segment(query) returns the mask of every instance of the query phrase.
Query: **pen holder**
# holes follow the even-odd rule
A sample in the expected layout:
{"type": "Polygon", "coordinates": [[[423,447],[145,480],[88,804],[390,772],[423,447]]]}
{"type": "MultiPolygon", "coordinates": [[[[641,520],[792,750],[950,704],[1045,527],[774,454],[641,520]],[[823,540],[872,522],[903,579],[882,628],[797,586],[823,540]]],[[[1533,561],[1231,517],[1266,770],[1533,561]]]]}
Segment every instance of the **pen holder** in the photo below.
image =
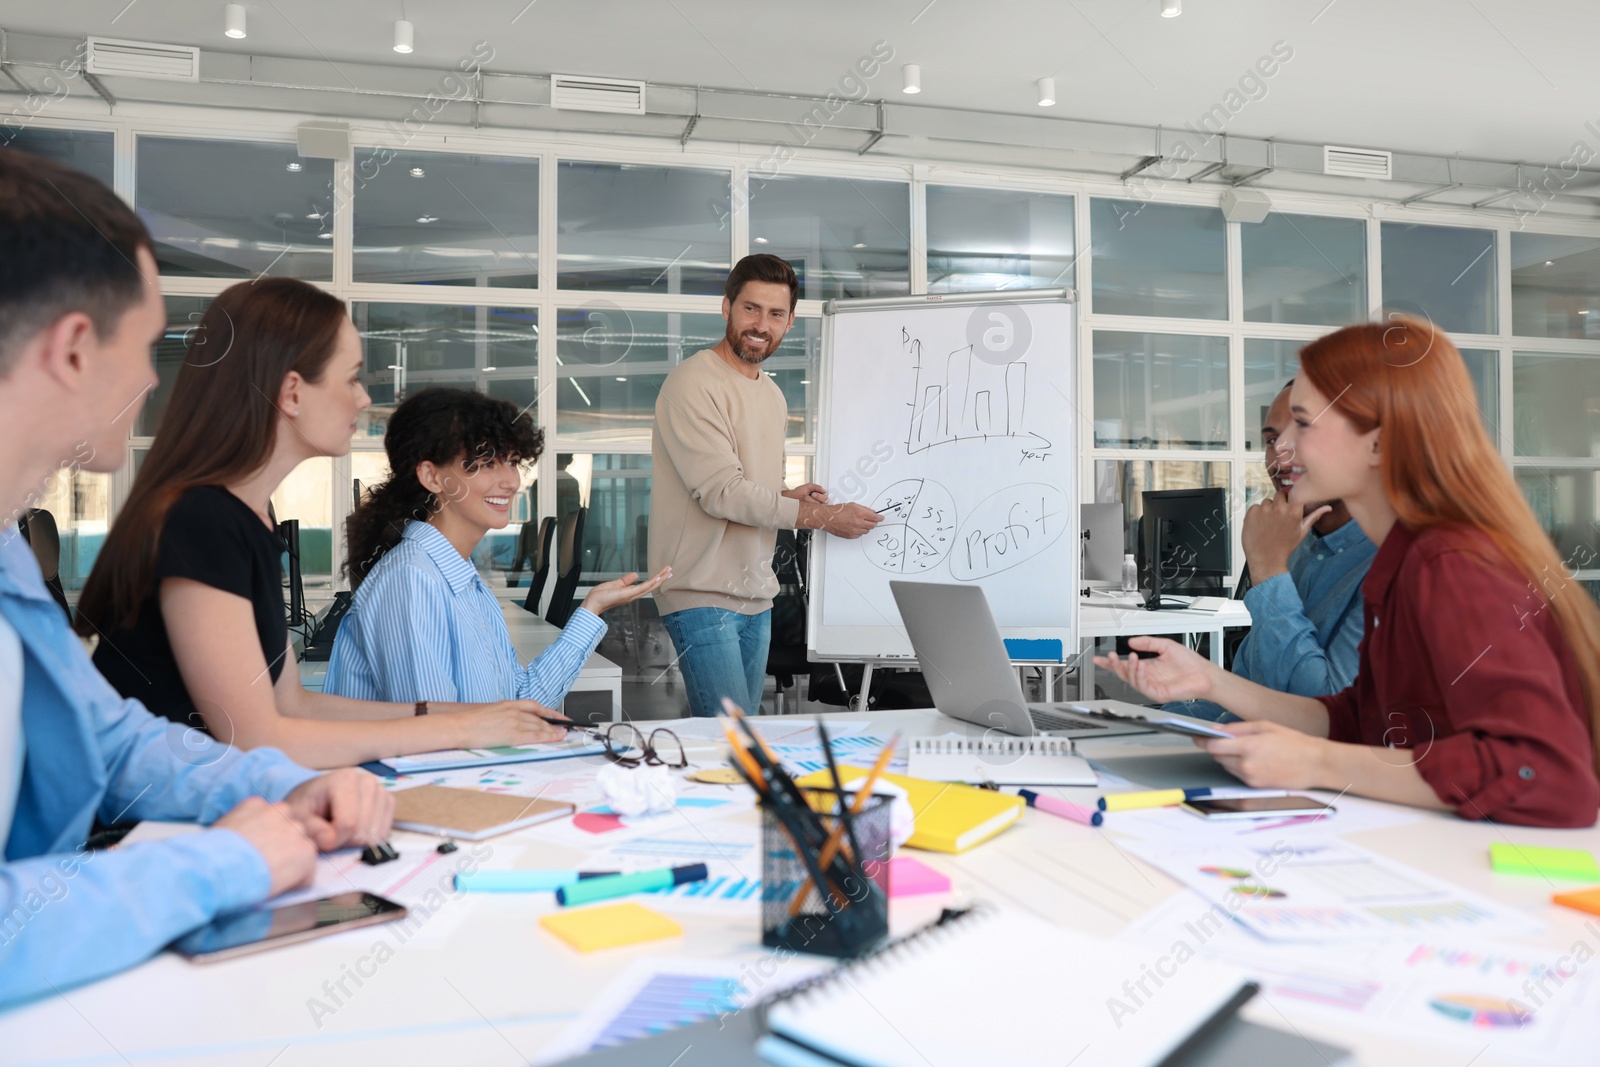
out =
{"type": "MultiPolygon", "coordinates": [[[[861,856],[852,856],[848,834],[844,836],[838,858],[826,869],[831,891],[825,896],[815,883],[810,864],[796,852],[796,841],[768,804],[762,803],[762,908],[763,944],[832,957],[853,957],[876,947],[887,935],[888,864],[891,850],[891,797],[875,795],[850,819],[861,856]],[[802,897],[797,911],[793,906],[797,895],[802,897]]],[[[806,790],[807,798],[826,832],[831,835],[839,823],[838,794],[831,790],[806,790]]],[[[843,794],[847,808],[854,794],[843,794]]],[[[809,857],[814,864],[821,858],[814,853],[809,857]]]]}

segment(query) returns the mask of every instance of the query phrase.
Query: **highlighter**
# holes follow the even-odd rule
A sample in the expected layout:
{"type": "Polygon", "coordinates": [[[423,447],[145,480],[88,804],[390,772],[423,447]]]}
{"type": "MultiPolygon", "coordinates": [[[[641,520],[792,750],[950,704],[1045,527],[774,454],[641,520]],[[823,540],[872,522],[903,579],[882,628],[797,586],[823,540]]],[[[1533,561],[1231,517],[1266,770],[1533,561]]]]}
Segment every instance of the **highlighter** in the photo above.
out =
{"type": "Polygon", "coordinates": [[[663,868],[642,872],[587,879],[560,887],[556,891],[556,899],[564,906],[571,906],[599,901],[633,893],[669,888],[680,884],[705,880],[708,876],[708,868],[703,862],[674,868],[663,868]]]}

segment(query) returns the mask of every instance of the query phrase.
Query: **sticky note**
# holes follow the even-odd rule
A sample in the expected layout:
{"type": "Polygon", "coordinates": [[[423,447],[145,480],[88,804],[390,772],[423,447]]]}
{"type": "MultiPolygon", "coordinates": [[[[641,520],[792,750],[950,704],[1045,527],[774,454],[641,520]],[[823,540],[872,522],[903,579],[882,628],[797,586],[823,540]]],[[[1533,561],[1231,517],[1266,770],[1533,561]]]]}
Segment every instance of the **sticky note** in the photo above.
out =
{"type": "Polygon", "coordinates": [[[949,892],[951,885],[950,880],[944,875],[916,859],[909,857],[898,857],[889,863],[889,896],[895,898],[949,892]]]}
{"type": "Polygon", "coordinates": [[[1490,846],[1491,864],[1495,872],[1577,881],[1600,882],[1600,868],[1592,852],[1586,850],[1564,849],[1493,842],[1490,846]]]}
{"type": "Polygon", "coordinates": [[[1600,888],[1595,888],[1574,892],[1554,894],[1551,899],[1554,903],[1578,910],[1600,915],[1600,888]]]}
{"type": "Polygon", "coordinates": [[[585,952],[681,936],[684,930],[679,923],[640,904],[625,902],[550,913],[539,918],[543,927],[580,952],[585,952]]]}

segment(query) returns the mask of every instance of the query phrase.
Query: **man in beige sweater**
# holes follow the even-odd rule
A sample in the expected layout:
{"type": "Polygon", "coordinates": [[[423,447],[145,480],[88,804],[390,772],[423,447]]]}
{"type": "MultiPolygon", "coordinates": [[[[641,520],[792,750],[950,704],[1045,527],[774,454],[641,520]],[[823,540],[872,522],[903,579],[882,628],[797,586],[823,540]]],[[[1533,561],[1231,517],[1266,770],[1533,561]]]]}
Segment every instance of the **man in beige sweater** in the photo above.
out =
{"type": "Polygon", "coordinates": [[[777,529],[817,529],[846,538],[860,537],[881,521],[877,512],[858,504],[829,505],[823,487],[812,482],[791,490],[784,489],[786,401],[779,387],[759,369],[793,325],[799,285],[791,266],[776,256],[761,254],[744,257],[729,274],[721,312],[727,324],[724,338],[713,348],[696,353],[669,374],[658,396],[652,442],[653,475],[648,540],[651,572],[670,565],[673,575],[654,596],[675,648],[694,716],[714,716],[725,696],[751,711],[759,707],[766,667],[772,599],[779,588],[772,563],[777,529]]]}

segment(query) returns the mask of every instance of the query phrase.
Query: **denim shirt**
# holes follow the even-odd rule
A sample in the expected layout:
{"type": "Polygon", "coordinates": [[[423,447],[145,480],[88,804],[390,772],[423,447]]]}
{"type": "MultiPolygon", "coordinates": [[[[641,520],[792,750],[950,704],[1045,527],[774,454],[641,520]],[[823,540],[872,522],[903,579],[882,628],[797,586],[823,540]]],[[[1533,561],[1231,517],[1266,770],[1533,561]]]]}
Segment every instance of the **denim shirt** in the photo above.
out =
{"type": "Polygon", "coordinates": [[[31,550],[12,527],[0,532],[0,613],[21,638],[23,657],[22,723],[27,753],[13,816],[4,833],[4,863],[0,865],[0,1004],[55,991],[131,967],[222,912],[253,905],[267,898],[271,879],[264,859],[244,838],[231,830],[215,830],[88,853],[83,846],[96,814],[106,823],[149,819],[211,823],[250,795],[277,801],[317,773],[296,765],[276,749],[262,748],[243,754],[196,730],[152,716],[138,701],[121,698],[99,674],[45,586],[31,550]]]}
{"type": "MultiPolygon", "coordinates": [[[[1357,675],[1363,627],[1363,603],[1361,584],[1378,550],[1353,519],[1324,538],[1312,531],[1290,555],[1287,573],[1275,575],[1251,587],[1243,598],[1252,618],[1252,627],[1235,654],[1232,673],[1277,691],[1312,697],[1336,693],[1350,685],[1357,675]]],[[[1167,709],[1205,718],[1226,714],[1219,706],[1203,700],[1169,704],[1167,709]]]]}
{"type": "Polygon", "coordinates": [[[605,623],[583,608],[575,609],[558,639],[525,667],[519,662],[499,602],[472,565],[436,527],[414,519],[407,524],[400,543],[378,560],[356,593],[348,613],[337,632],[323,691],[344,697],[382,701],[489,702],[524,698],[552,708],[559,705],[606,631],[605,623]]]}

